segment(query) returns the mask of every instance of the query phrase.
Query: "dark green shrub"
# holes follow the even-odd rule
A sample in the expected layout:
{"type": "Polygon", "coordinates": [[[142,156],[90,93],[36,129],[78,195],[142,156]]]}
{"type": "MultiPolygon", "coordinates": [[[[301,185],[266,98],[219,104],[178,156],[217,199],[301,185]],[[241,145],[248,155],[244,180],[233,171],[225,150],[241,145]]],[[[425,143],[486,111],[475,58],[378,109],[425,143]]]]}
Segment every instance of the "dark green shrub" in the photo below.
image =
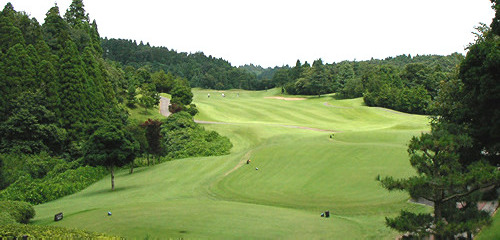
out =
{"type": "Polygon", "coordinates": [[[0,211],[0,229],[2,225],[15,224],[16,222],[14,218],[6,211],[0,211]]]}
{"type": "Polygon", "coordinates": [[[14,220],[19,223],[28,223],[30,219],[34,217],[35,215],[35,211],[32,205],[26,202],[16,201],[0,201],[0,212],[6,212],[11,215],[14,220]]]}
{"type": "Polygon", "coordinates": [[[191,104],[186,107],[186,111],[192,116],[194,116],[199,112],[195,104],[191,104]]]}
{"type": "Polygon", "coordinates": [[[163,142],[163,148],[166,154],[166,159],[175,159],[199,156],[215,156],[227,154],[233,146],[227,137],[221,136],[216,131],[206,131],[205,129],[194,122],[192,116],[188,113],[184,112],[180,112],[170,116],[162,126],[163,142]]]}
{"type": "Polygon", "coordinates": [[[54,200],[59,198],[82,190],[107,175],[107,170],[102,167],[94,167],[86,166],[75,169],[69,169],[62,173],[48,175],[42,179],[33,179],[30,175],[22,176],[14,183],[4,190],[0,191],[0,200],[10,200],[25,201],[34,204],[38,204],[54,200]]]}
{"type": "Polygon", "coordinates": [[[5,239],[22,239],[24,235],[29,239],[124,239],[117,236],[111,236],[100,233],[98,233],[82,230],[72,229],[60,227],[52,226],[25,225],[23,224],[11,224],[9,225],[0,226],[0,238],[5,239]]]}

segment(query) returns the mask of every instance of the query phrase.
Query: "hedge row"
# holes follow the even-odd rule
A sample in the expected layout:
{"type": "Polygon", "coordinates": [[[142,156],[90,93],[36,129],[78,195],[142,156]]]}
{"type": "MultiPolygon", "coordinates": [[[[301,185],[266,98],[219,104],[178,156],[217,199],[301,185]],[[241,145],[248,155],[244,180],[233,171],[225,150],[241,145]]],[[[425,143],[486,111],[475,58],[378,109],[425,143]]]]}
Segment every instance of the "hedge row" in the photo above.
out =
{"type": "Polygon", "coordinates": [[[124,239],[117,236],[111,236],[99,233],[92,232],[83,230],[72,229],[60,227],[52,226],[24,225],[26,224],[10,224],[8,225],[0,226],[0,239],[23,239],[23,237],[29,239],[124,239]]]}

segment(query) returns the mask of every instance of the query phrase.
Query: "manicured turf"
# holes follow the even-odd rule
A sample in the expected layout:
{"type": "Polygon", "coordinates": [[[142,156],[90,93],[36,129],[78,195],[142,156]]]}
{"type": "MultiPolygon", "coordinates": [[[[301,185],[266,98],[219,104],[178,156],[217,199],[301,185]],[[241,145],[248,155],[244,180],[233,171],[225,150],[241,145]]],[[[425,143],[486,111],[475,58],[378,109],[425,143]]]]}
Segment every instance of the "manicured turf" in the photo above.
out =
{"type": "Polygon", "coordinates": [[[424,116],[404,114],[384,109],[363,107],[362,99],[344,100],[335,100],[331,96],[309,97],[305,100],[293,101],[265,98],[279,95],[276,89],[266,91],[224,91],[226,97],[222,97],[220,92],[209,90],[195,90],[194,102],[200,110],[197,120],[223,122],[228,124],[205,124],[206,128],[214,130],[230,138],[234,146],[231,155],[219,157],[193,158],[172,161],[151,167],[138,169],[130,176],[127,170],[121,170],[116,178],[116,191],[110,192],[110,178],[104,179],[81,192],[56,201],[37,206],[34,224],[66,226],[119,235],[130,238],[152,238],[275,239],[393,239],[398,234],[384,226],[384,216],[395,216],[402,208],[420,211],[430,211],[425,207],[408,203],[408,195],[401,192],[390,193],[383,189],[376,180],[377,175],[402,177],[415,174],[408,161],[406,145],[412,136],[428,130],[428,119],[424,116]],[[52,222],[53,214],[63,211],[65,215],[63,222],[52,222]],[[321,219],[320,213],[328,209],[333,216],[321,219]],[[245,164],[246,159],[251,159],[251,164],[245,164]],[[334,132],[319,131],[317,129],[329,130],[334,132]],[[295,127],[306,127],[315,129],[303,129],[295,127]],[[107,216],[108,211],[112,212],[113,216],[107,216]]]}
{"type": "Polygon", "coordinates": [[[500,216],[497,211],[497,213],[494,215],[492,224],[489,226],[484,228],[480,233],[477,238],[477,239],[482,240],[496,239],[500,239],[500,216]]]}

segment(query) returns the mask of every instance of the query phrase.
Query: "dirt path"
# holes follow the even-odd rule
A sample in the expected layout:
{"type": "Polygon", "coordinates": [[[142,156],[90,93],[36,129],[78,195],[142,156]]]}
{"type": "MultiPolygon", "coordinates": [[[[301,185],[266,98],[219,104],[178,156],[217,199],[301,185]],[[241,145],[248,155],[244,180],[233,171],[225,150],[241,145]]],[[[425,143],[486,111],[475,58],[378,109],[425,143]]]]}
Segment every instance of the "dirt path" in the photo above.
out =
{"type": "Polygon", "coordinates": [[[170,104],[170,99],[163,97],[160,98],[159,109],[160,113],[164,116],[167,117],[171,114],[168,109],[168,107],[170,104]]]}
{"type": "Polygon", "coordinates": [[[250,158],[252,151],[250,151],[246,153],[234,168],[225,173],[224,176],[226,176],[233,172],[245,164],[248,159],[250,159],[250,158]]]}

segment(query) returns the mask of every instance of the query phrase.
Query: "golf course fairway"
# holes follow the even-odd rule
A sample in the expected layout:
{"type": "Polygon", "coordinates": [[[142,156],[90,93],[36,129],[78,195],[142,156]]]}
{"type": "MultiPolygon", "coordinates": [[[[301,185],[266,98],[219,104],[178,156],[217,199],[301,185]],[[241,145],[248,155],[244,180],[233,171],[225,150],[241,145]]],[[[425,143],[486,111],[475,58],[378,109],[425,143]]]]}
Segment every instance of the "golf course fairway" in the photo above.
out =
{"type": "Polygon", "coordinates": [[[385,226],[385,216],[397,216],[401,209],[416,211],[431,211],[428,207],[407,202],[410,196],[404,192],[387,192],[376,180],[377,176],[407,177],[416,174],[408,162],[407,145],[411,137],[429,130],[428,117],[401,113],[387,109],[365,107],[362,99],[337,100],[330,96],[315,96],[298,99],[294,96],[282,96],[277,89],[265,91],[245,91],[241,90],[221,91],[193,89],[194,101],[200,112],[195,118],[207,129],[214,130],[229,138],[234,146],[230,154],[225,156],[179,159],[149,167],[137,168],[132,175],[125,169],[118,171],[115,178],[116,190],[111,192],[109,176],[78,193],[37,206],[34,224],[62,226],[112,234],[131,239],[310,239],[393,239],[399,234],[385,226]],[[56,222],[52,221],[55,213],[64,212],[64,220],[56,222]],[[320,217],[323,211],[330,211],[330,218],[320,217]]]}

